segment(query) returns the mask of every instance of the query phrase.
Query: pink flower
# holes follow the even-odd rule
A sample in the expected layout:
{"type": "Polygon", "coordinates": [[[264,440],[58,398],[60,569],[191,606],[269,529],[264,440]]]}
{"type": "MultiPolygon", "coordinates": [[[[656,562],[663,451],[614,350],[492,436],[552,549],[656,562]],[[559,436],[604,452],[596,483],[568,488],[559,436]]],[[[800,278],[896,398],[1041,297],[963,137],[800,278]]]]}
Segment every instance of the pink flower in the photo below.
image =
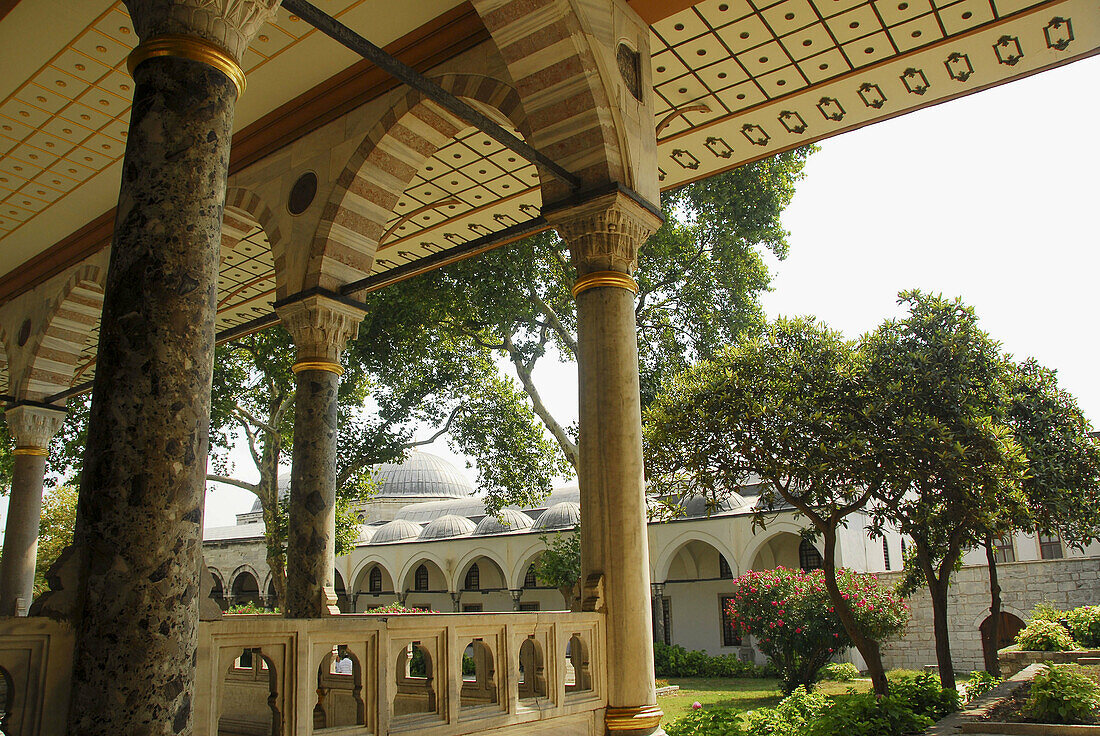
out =
{"type": "Polygon", "coordinates": [[[696,701],[691,706],[693,710],[698,710],[702,708],[702,706],[700,702],[696,701]]]}

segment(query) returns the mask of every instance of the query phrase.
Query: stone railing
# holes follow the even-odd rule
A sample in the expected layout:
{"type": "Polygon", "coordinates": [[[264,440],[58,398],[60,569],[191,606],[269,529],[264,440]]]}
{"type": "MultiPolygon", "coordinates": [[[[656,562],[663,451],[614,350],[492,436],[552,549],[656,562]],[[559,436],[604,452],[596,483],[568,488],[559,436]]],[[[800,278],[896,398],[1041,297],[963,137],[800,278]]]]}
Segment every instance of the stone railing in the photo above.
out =
{"type": "MultiPolygon", "coordinates": [[[[201,623],[195,706],[195,736],[284,736],[406,733],[447,736],[471,733],[532,734],[541,733],[602,734],[606,701],[603,616],[593,613],[501,613],[352,615],[296,620],[273,616],[233,616],[201,623]]],[[[51,736],[65,733],[73,636],[67,625],[39,618],[0,619],[0,687],[5,705],[0,730],[9,736],[51,736]]]]}

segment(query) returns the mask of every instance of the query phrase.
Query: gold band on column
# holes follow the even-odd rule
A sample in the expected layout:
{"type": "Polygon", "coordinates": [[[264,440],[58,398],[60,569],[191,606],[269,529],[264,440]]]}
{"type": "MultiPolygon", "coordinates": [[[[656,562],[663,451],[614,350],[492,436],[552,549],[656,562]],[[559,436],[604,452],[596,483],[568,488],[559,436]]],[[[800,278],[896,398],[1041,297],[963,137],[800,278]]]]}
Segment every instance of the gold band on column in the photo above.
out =
{"type": "Polygon", "coordinates": [[[344,374],[344,369],[339,363],[328,361],[302,361],[292,365],[292,371],[296,374],[302,371],[311,370],[326,371],[340,376],[344,374]]]}
{"type": "Polygon", "coordinates": [[[572,294],[575,298],[581,293],[589,289],[608,286],[626,289],[636,295],[638,291],[637,282],[630,276],[624,273],[613,271],[597,271],[579,277],[572,288],[572,294]]]}
{"type": "Polygon", "coordinates": [[[169,56],[184,58],[207,64],[222,72],[233,82],[237,90],[238,100],[244,91],[246,82],[245,73],[231,56],[213,43],[197,37],[177,34],[165,34],[147,40],[136,47],[128,56],[128,67],[131,77],[138,65],[150,58],[169,56]]]}
{"type": "Polygon", "coordinates": [[[12,454],[17,456],[21,455],[32,456],[48,456],[48,449],[34,446],[17,446],[12,452],[12,454]]]}
{"type": "Polygon", "coordinates": [[[653,729],[657,728],[663,715],[663,711],[656,705],[645,705],[645,706],[613,708],[608,706],[605,715],[605,725],[609,731],[619,731],[653,729]]]}

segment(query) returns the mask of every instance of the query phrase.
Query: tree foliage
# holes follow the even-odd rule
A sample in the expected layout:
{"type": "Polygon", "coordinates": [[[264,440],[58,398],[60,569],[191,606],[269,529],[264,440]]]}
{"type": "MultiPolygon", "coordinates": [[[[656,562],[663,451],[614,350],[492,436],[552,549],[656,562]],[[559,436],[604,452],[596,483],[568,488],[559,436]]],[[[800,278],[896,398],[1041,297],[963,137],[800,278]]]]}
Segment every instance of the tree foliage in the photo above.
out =
{"type": "Polygon", "coordinates": [[[576,532],[559,532],[552,538],[540,536],[547,549],[540,555],[535,565],[536,578],[546,585],[557,588],[563,595],[567,607],[573,608],[581,575],[581,547],[580,534],[576,532]]]}

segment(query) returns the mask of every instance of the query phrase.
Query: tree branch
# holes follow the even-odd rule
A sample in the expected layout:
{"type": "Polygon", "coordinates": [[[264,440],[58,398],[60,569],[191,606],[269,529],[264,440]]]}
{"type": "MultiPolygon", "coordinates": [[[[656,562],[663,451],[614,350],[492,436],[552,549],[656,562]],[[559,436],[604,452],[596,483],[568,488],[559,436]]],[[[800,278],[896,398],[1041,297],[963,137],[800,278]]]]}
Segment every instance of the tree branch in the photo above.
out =
{"type": "Polygon", "coordinates": [[[238,487],[249,491],[258,495],[259,487],[257,484],[251,484],[241,480],[225,476],[210,474],[206,474],[206,481],[221,483],[238,487]]]}
{"type": "Polygon", "coordinates": [[[531,401],[533,409],[556,440],[566,457],[576,471],[579,467],[579,450],[566,431],[549,411],[543,402],[532,378],[532,373],[524,363],[521,356],[512,343],[510,336],[505,336],[506,348],[523,386],[531,401]]]}

